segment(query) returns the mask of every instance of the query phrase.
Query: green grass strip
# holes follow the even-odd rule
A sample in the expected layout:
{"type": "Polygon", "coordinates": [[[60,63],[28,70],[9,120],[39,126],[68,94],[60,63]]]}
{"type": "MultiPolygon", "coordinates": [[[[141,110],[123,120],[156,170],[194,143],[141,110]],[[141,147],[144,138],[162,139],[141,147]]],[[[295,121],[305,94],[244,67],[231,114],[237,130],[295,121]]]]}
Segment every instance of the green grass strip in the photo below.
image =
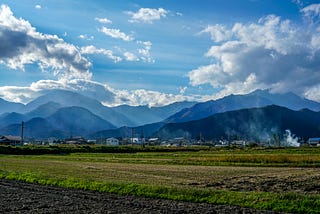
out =
{"type": "Polygon", "coordinates": [[[44,176],[40,174],[30,173],[32,172],[22,173],[12,172],[0,170],[0,178],[4,179],[8,179],[44,185],[50,185],[76,189],[90,190],[108,193],[113,193],[123,195],[130,195],[147,197],[152,198],[158,198],[183,201],[196,202],[202,202],[223,205],[231,205],[251,208],[263,210],[271,210],[280,212],[301,213],[320,213],[320,195],[308,195],[289,193],[281,193],[281,194],[261,192],[244,192],[222,191],[203,190],[191,189],[185,189],[173,187],[146,185],[127,183],[109,183],[85,180],[74,178],[70,178],[62,180],[57,178],[44,176]]]}

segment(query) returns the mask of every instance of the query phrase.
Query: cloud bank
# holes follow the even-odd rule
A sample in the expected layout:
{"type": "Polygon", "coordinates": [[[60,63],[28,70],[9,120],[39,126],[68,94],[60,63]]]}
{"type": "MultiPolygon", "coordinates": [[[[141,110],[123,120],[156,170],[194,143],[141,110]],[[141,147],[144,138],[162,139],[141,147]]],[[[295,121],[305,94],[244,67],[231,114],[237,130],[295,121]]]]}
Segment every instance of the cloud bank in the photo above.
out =
{"type": "MultiPolygon", "coordinates": [[[[205,56],[211,59],[213,63],[199,67],[189,72],[189,77],[191,85],[196,86],[204,84],[209,84],[213,87],[221,90],[219,95],[224,96],[233,93],[247,93],[258,88],[269,88],[276,92],[285,92],[292,91],[298,94],[303,95],[314,100],[320,101],[320,93],[318,89],[320,88],[320,28],[312,22],[302,25],[293,24],[290,20],[284,20],[277,16],[273,15],[269,15],[258,20],[258,22],[245,24],[241,23],[237,23],[230,27],[222,25],[210,25],[198,34],[210,34],[213,44],[205,54],[205,56]]],[[[320,4],[308,6],[301,10],[303,17],[318,16],[320,13],[320,4]]]]}
{"type": "Polygon", "coordinates": [[[161,106],[170,104],[176,102],[188,100],[193,101],[200,99],[197,97],[187,96],[180,94],[179,95],[162,93],[157,91],[151,91],[142,89],[138,90],[121,90],[115,89],[106,84],[101,83],[89,80],[80,79],[64,80],[41,80],[34,82],[29,86],[24,87],[16,86],[4,86],[0,87],[0,97],[4,98],[4,99],[25,104],[44,94],[50,90],[66,90],[73,91],[100,101],[103,104],[107,106],[114,106],[126,104],[127,105],[137,106],[141,105],[156,106],[161,106]]]}
{"type": "Polygon", "coordinates": [[[61,79],[70,79],[74,78],[91,79],[92,74],[89,70],[91,63],[85,58],[81,54],[78,49],[74,45],[64,42],[64,40],[55,35],[51,35],[39,33],[28,21],[14,17],[12,12],[9,7],[5,5],[1,5],[0,12],[0,63],[12,69],[19,69],[24,70],[25,66],[29,64],[37,64],[44,71],[50,71],[56,76],[61,79]]]}

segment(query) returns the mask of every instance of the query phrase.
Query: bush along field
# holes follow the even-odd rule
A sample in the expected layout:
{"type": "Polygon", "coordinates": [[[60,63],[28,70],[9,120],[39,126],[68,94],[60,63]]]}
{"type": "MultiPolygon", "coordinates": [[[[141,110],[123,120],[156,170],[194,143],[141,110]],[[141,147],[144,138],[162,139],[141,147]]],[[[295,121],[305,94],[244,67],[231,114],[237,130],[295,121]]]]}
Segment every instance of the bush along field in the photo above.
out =
{"type": "Polygon", "coordinates": [[[45,185],[51,185],[110,193],[195,202],[203,202],[226,205],[232,205],[272,211],[299,213],[320,213],[320,149],[316,148],[221,148],[199,147],[177,148],[147,147],[98,147],[94,146],[76,147],[63,146],[49,147],[13,147],[1,146],[0,151],[0,178],[17,180],[45,185]]]}

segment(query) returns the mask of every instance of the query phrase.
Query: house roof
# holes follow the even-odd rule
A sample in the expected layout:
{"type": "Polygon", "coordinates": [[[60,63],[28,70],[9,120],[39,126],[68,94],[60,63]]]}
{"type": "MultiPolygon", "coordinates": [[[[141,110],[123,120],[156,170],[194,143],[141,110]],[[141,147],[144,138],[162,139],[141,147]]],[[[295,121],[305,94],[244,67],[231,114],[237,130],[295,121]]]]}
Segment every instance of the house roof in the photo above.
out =
{"type": "Polygon", "coordinates": [[[309,138],[309,141],[320,141],[320,137],[318,138],[309,138]]]}
{"type": "Polygon", "coordinates": [[[5,135],[0,137],[0,141],[6,141],[4,140],[15,141],[21,141],[21,136],[13,136],[9,135],[5,135]]]}

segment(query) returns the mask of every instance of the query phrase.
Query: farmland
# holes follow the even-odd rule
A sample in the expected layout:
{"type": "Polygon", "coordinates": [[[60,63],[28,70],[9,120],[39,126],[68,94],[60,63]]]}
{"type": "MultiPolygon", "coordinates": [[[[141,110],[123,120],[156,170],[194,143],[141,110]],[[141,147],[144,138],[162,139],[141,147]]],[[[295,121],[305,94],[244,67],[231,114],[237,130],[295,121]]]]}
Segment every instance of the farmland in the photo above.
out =
{"type": "MultiPolygon", "coordinates": [[[[42,184],[126,195],[131,195],[174,200],[211,203],[215,204],[240,206],[263,210],[270,210],[284,212],[307,213],[317,213],[320,209],[320,149],[316,148],[216,148],[203,147],[186,149],[173,148],[164,150],[160,148],[147,148],[143,149],[134,147],[126,152],[126,148],[118,149],[118,153],[112,152],[114,148],[104,148],[104,153],[99,152],[101,148],[72,149],[68,148],[68,153],[33,155],[16,155],[4,154],[0,155],[0,177],[10,179],[42,184]],[[99,153],[86,152],[93,149],[99,153]]],[[[29,148],[29,152],[40,148],[29,148]]],[[[44,153],[49,148],[41,148],[44,153]]]]}

